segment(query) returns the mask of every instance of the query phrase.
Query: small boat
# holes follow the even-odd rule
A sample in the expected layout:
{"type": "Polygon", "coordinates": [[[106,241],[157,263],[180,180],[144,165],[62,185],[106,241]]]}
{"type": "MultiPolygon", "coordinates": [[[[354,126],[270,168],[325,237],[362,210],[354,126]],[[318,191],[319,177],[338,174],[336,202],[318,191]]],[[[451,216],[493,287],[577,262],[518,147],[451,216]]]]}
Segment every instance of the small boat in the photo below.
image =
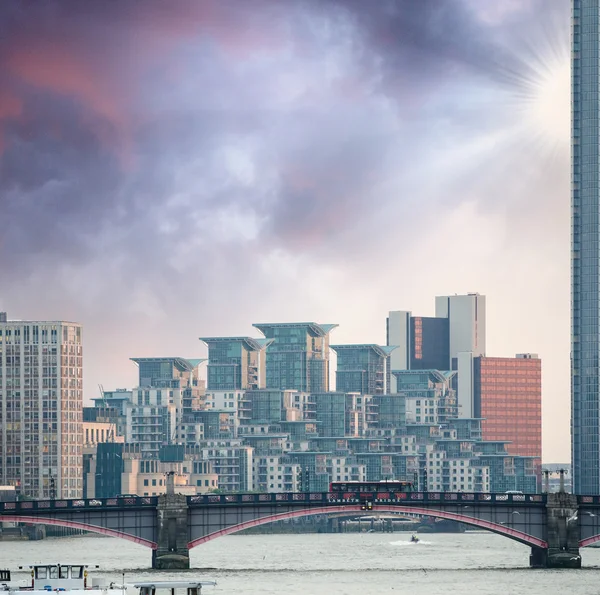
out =
{"type": "Polygon", "coordinates": [[[0,570],[0,593],[7,595],[47,595],[53,592],[66,592],[66,595],[118,595],[118,590],[123,595],[133,595],[132,588],[136,590],[136,595],[201,595],[203,586],[216,586],[216,581],[206,580],[154,582],[127,584],[106,583],[105,579],[98,578],[88,582],[88,565],[80,564],[38,564],[30,566],[31,572],[31,585],[25,586],[11,584],[10,570],[0,570]]]}
{"type": "Polygon", "coordinates": [[[420,540],[416,534],[413,534],[411,538],[410,543],[419,543],[420,540]]]}

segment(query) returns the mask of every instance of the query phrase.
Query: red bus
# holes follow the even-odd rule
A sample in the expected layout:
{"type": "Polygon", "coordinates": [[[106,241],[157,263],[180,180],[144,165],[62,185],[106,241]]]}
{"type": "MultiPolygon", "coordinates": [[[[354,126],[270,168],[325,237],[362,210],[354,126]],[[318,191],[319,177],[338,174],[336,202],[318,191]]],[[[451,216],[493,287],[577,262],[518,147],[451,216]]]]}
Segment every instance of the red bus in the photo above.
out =
{"type": "Polygon", "coordinates": [[[413,483],[409,481],[399,480],[384,480],[382,481],[353,481],[331,482],[329,489],[330,493],[350,493],[354,492],[367,493],[387,492],[391,493],[406,492],[413,492],[413,483]]]}

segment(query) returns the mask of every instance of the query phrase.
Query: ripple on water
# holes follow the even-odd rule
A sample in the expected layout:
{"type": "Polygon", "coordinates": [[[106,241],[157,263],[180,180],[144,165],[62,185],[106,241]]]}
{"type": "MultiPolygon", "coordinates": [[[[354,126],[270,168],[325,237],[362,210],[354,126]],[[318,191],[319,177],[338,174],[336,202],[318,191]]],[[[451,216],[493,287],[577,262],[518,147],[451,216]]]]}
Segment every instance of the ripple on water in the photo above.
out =
{"type": "MultiPolygon", "coordinates": [[[[206,588],[205,593],[313,595],[329,594],[362,595],[405,592],[430,595],[471,592],[480,595],[505,595],[509,593],[544,593],[550,590],[581,595],[598,595],[597,572],[600,565],[600,549],[585,549],[582,553],[585,568],[579,571],[532,570],[528,568],[529,548],[505,538],[488,533],[436,534],[417,544],[409,543],[410,534],[368,533],[364,534],[258,535],[233,535],[220,538],[193,549],[191,553],[192,570],[182,572],[162,572],[149,570],[151,551],[128,541],[98,536],[85,536],[49,539],[36,542],[0,542],[0,566],[16,570],[18,566],[44,561],[83,562],[101,566],[95,573],[111,580],[120,581],[124,572],[126,582],[151,578],[166,580],[195,576],[217,579],[218,585],[214,590],[206,588]]],[[[27,582],[28,574],[17,572],[16,577],[27,582]]]]}

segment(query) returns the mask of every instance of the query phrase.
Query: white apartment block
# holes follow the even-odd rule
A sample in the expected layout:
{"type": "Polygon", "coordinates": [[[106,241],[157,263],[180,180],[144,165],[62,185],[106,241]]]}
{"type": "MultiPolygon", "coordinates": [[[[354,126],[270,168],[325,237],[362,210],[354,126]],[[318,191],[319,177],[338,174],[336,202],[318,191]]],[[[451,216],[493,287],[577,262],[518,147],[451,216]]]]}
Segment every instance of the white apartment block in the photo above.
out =
{"type": "Polygon", "coordinates": [[[407,396],[405,399],[406,411],[405,409],[406,423],[432,423],[436,424],[440,423],[439,409],[440,397],[429,398],[413,396],[407,396]]]}
{"type": "Polygon", "coordinates": [[[286,462],[285,456],[261,456],[254,458],[254,490],[273,493],[290,492],[296,492],[301,491],[301,464],[286,462]]]}
{"type": "Polygon", "coordinates": [[[241,440],[205,440],[201,449],[202,459],[210,462],[213,470],[218,476],[219,488],[226,492],[247,492],[252,491],[254,483],[253,463],[254,451],[252,447],[243,445],[241,440]]]}
{"type": "Polygon", "coordinates": [[[207,409],[226,412],[231,414],[233,429],[233,436],[237,436],[240,425],[240,420],[246,416],[247,406],[246,407],[245,391],[241,390],[210,390],[205,395],[205,405],[207,409]]]}
{"type": "Polygon", "coordinates": [[[128,443],[139,444],[143,458],[157,457],[161,446],[175,441],[177,429],[177,409],[174,398],[170,394],[170,389],[138,388],[132,392],[132,403],[126,407],[126,430],[125,441],[128,443]]]}
{"type": "Polygon", "coordinates": [[[48,498],[82,498],[83,480],[82,455],[83,443],[82,420],[83,398],[82,326],[76,323],[61,321],[9,321],[5,313],[0,313],[0,484],[15,486],[23,496],[39,499],[48,498]]]}
{"type": "Polygon", "coordinates": [[[206,409],[211,409],[231,411],[237,414],[243,407],[242,403],[244,399],[245,391],[241,390],[210,390],[205,395],[206,409]]]}
{"type": "Polygon", "coordinates": [[[330,467],[326,470],[330,473],[331,481],[366,481],[367,477],[367,466],[364,464],[356,464],[354,455],[349,457],[332,457],[330,461],[330,467]]]}
{"type": "Polygon", "coordinates": [[[490,492],[490,480],[489,467],[476,464],[475,460],[464,457],[449,457],[445,451],[435,449],[434,445],[427,445],[426,450],[427,487],[428,491],[472,492],[490,492]]]}

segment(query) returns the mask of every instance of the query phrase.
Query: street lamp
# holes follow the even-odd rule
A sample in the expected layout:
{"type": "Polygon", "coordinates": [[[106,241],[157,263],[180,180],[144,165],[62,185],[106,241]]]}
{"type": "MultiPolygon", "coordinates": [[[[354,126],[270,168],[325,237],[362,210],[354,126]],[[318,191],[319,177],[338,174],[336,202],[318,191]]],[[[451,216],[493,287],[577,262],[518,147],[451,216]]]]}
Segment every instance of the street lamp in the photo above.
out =
{"type": "Polygon", "coordinates": [[[543,491],[545,493],[549,493],[549,479],[550,471],[547,469],[543,469],[542,472],[544,480],[543,491]]]}

